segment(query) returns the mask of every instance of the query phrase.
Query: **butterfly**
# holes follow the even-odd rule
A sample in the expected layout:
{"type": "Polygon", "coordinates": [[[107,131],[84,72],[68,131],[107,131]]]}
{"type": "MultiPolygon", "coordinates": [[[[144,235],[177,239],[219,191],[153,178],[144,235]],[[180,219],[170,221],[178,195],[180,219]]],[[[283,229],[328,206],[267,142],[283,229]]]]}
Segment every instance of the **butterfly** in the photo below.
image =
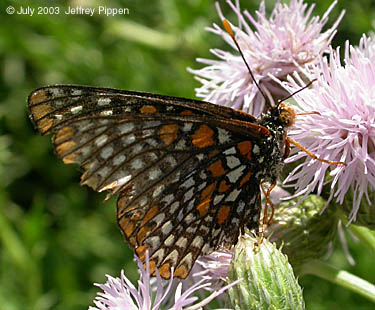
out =
{"type": "Polygon", "coordinates": [[[251,230],[258,229],[260,212],[260,185],[266,182],[275,183],[283,164],[283,159],[287,156],[286,129],[291,125],[294,118],[293,110],[281,103],[270,109],[261,118],[230,108],[195,100],[114,89],[67,85],[54,85],[36,89],[28,96],[28,113],[37,130],[43,135],[53,134],[52,140],[56,154],[67,164],[77,163],[85,170],[81,177],[81,184],[88,186],[99,192],[109,191],[108,198],[117,193],[117,222],[125,238],[138,257],[144,262],[147,250],[150,258],[150,273],[155,274],[156,268],[163,278],[177,277],[186,278],[196,260],[222,246],[233,246],[246,227],[251,230]]]}

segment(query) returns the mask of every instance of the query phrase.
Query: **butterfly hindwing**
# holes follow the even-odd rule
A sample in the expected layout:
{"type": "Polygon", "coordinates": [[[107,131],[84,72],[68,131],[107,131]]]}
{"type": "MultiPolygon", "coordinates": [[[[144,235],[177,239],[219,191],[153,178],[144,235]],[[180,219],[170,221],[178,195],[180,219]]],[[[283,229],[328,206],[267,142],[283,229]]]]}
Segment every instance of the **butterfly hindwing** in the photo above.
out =
{"type": "Polygon", "coordinates": [[[169,278],[173,267],[175,277],[186,278],[195,260],[199,257],[210,253],[223,244],[234,244],[245,224],[253,228],[257,225],[259,212],[259,182],[252,176],[257,166],[252,161],[252,143],[259,135],[253,117],[235,110],[193,100],[108,89],[63,85],[46,87],[34,91],[29,97],[28,106],[30,115],[37,129],[43,134],[54,133],[53,142],[57,155],[66,163],[77,163],[85,169],[80,183],[88,185],[97,191],[109,190],[111,195],[118,193],[119,197],[117,205],[118,223],[126,238],[141,260],[145,260],[145,250],[149,251],[152,273],[156,267],[164,278],[169,278]]]}

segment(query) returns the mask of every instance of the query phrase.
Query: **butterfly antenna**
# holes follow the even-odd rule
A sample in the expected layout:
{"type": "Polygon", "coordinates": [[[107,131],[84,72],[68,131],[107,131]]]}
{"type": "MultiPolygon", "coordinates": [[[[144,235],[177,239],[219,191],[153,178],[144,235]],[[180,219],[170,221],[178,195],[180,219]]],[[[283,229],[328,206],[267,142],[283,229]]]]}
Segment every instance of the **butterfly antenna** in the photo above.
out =
{"type": "Polygon", "coordinates": [[[226,32],[230,35],[238,50],[245,64],[252,79],[254,83],[257,87],[261,94],[264,98],[267,105],[270,107],[270,105],[267,97],[260,87],[260,86],[255,79],[255,78],[249,65],[246,60],[240,47],[236,39],[235,38],[232,28],[229,23],[225,18],[224,20],[223,18],[222,23],[226,32]]]}
{"type": "Polygon", "coordinates": [[[317,79],[314,79],[312,80],[307,84],[298,90],[282,99],[278,101],[278,105],[280,105],[280,103],[292,97],[298,93],[312,85],[316,80],[317,82],[317,79]]]}

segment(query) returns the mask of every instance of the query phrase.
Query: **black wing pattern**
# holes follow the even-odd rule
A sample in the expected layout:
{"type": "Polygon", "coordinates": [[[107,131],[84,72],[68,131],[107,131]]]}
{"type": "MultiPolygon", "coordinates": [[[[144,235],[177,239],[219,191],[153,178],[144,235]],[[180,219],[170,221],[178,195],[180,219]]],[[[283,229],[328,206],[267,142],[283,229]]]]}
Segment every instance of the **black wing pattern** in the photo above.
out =
{"type": "Polygon", "coordinates": [[[257,164],[252,160],[253,142],[266,132],[263,127],[256,124],[256,119],[242,112],[200,101],[112,89],[65,85],[42,87],[31,93],[28,99],[29,114],[35,126],[41,134],[54,134],[52,139],[56,153],[67,164],[76,163],[85,169],[80,182],[99,192],[109,190],[109,197],[118,193],[117,216],[119,225],[129,243],[141,260],[145,261],[145,252],[149,251],[151,274],[157,268],[163,278],[170,278],[172,269],[175,277],[186,278],[197,258],[210,253],[222,245],[236,243],[240,232],[245,225],[254,228],[258,226],[259,208],[259,182],[253,175],[257,164]]]}

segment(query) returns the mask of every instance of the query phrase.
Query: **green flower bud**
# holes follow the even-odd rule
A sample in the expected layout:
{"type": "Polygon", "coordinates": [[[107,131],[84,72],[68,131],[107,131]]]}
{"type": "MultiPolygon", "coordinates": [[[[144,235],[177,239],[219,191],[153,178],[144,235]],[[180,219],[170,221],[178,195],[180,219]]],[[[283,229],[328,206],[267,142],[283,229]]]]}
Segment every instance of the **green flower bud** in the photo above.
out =
{"type": "Polygon", "coordinates": [[[294,276],[292,268],[288,262],[287,257],[278,250],[275,245],[265,239],[260,245],[254,245],[259,241],[259,237],[255,237],[246,235],[241,238],[235,248],[231,265],[228,272],[229,283],[243,278],[243,281],[229,289],[230,302],[233,309],[238,310],[244,309],[249,310],[255,309],[264,310],[294,310],[305,309],[305,306],[302,294],[302,290],[294,276]]]}
{"type": "Polygon", "coordinates": [[[304,202],[296,206],[297,199],[282,203],[275,209],[275,213],[271,224],[267,229],[267,234],[272,242],[276,242],[277,245],[282,247],[282,252],[288,256],[289,261],[298,275],[301,266],[310,260],[319,258],[326,254],[329,243],[334,240],[337,232],[338,218],[335,213],[336,207],[329,205],[322,215],[321,210],[324,208],[325,202],[323,198],[313,195],[309,195],[304,202]]]}

